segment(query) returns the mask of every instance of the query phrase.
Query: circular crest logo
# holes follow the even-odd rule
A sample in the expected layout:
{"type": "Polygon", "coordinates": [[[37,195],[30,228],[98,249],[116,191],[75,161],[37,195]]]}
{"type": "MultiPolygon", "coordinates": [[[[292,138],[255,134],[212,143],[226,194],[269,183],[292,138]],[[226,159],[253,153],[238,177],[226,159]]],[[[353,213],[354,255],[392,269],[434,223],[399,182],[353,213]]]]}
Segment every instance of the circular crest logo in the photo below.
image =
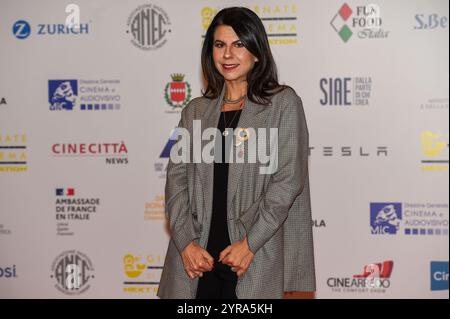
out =
{"type": "Polygon", "coordinates": [[[13,26],[12,31],[14,35],[17,39],[25,39],[29,36],[31,32],[31,28],[29,23],[27,21],[23,20],[18,20],[20,21],[16,21],[13,26]]]}
{"type": "Polygon", "coordinates": [[[75,250],[70,250],[62,253],[54,260],[51,269],[51,276],[49,276],[55,280],[55,287],[64,294],[71,295],[77,295],[82,293],[89,289],[90,283],[94,277],[93,273],[94,269],[91,260],[84,254],[75,250]]]}
{"type": "Polygon", "coordinates": [[[127,23],[128,28],[126,32],[132,36],[131,42],[137,47],[144,50],[152,50],[157,49],[164,45],[167,41],[168,33],[171,33],[171,24],[167,13],[161,8],[155,5],[147,4],[136,8],[129,17],[127,23]]]}

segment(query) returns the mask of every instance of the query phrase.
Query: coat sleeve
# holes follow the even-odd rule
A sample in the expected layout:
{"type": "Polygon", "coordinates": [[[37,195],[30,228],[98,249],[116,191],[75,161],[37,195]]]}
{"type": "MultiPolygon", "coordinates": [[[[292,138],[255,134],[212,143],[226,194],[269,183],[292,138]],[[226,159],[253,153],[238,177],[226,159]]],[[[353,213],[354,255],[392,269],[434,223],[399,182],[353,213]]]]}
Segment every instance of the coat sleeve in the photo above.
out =
{"type": "Polygon", "coordinates": [[[301,99],[294,93],[294,97],[289,99],[281,113],[278,134],[278,168],[276,172],[272,174],[269,180],[266,192],[261,195],[260,198],[241,215],[240,220],[246,230],[249,247],[254,254],[274,235],[283,224],[288,216],[288,212],[295,200],[302,191],[304,187],[307,173],[308,153],[308,131],[302,103],[301,99]]]}
{"type": "MultiPolygon", "coordinates": [[[[194,240],[199,238],[194,229],[193,220],[190,208],[187,175],[187,163],[174,163],[169,156],[169,163],[168,161],[165,189],[165,213],[170,225],[171,236],[180,254],[188,244],[194,240]]],[[[182,112],[180,121],[177,127],[186,129],[185,108],[182,112]]],[[[180,135],[177,141],[180,141],[180,135]]],[[[175,149],[177,144],[174,144],[175,149]]]]}

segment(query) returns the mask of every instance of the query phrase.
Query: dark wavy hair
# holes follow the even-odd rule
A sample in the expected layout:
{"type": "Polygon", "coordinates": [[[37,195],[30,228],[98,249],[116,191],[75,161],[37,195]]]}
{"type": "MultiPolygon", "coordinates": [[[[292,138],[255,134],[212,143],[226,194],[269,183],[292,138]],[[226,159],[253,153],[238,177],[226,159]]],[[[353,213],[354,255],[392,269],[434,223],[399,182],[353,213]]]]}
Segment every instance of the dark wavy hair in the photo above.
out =
{"type": "Polygon", "coordinates": [[[201,54],[201,62],[203,75],[207,84],[206,90],[202,93],[204,97],[211,99],[217,98],[220,94],[225,80],[215,67],[212,53],[213,49],[214,33],[217,27],[221,25],[226,25],[232,27],[234,31],[247,50],[255,56],[259,60],[247,75],[248,89],[247,95],[248,99],[255,103],[266,105],[270,104],[269,97],[285,89],[288,86],[279,84],[276,64],[272,55],[266,32],[261,20],[254,12],[247,8],[243,7],[230,7],[221,10],[214,18],[206,33],[201,54]]]}

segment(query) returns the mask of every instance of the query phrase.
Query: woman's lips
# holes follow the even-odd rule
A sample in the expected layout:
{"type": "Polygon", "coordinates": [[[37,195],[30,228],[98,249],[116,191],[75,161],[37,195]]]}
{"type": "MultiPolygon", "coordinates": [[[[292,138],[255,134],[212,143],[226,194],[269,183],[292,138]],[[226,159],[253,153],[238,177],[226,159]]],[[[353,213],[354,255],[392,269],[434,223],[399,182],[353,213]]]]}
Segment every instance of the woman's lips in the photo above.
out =
{"type": "Polygon", "coordinates": [[[223,69],[226,71],[232,71],[236,69],[239,65],[240,64],[222,64],[223,69]]]}

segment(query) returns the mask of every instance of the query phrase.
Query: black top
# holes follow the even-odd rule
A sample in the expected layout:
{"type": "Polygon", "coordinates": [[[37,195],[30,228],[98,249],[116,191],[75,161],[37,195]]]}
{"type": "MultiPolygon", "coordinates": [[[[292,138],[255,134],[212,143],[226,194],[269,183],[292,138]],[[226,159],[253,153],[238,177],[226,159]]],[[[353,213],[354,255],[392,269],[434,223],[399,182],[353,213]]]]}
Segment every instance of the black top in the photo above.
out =
{"type": "MultiPolygon", "coordinates": [[[[208,242],[207,250],[217,262],[221,251],[231,244],[228,232],[227,219],[227,195],[228,173],[228,163],[225,162],[225,137],[221,133],[222,140],[222,163],[214,161],[214,172],[212,217],[208,242]]],[[[238,123],[241,112],[241,110],[236,110],[234,111],[221,112],[221,114],[217,128],[223,133],[225,126],[224,116],[228,127],[235,129],[238,123]]],[[[229,138],[233,135],[229,132],[229,138]]]]}

